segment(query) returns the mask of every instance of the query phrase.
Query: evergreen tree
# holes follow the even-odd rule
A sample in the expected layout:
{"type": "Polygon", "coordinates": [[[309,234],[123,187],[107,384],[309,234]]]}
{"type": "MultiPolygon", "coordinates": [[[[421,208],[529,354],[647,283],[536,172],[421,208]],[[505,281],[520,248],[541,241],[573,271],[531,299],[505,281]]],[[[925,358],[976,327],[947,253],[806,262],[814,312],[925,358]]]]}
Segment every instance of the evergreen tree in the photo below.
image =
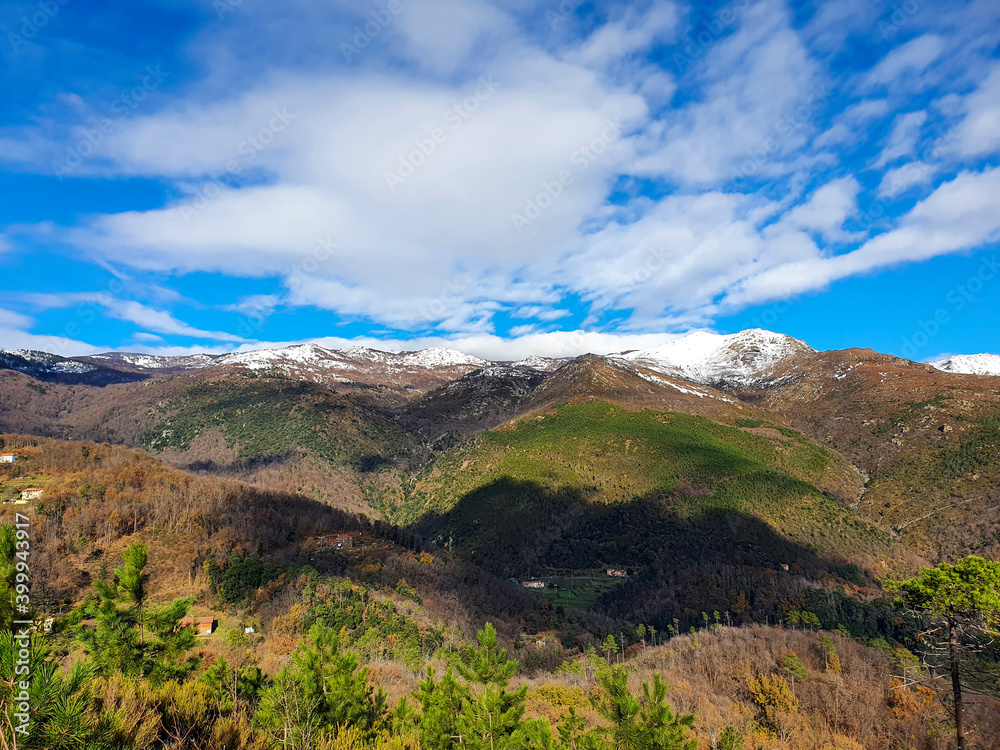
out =
{"type": "Polygon", "coordinates": [[[934,568],[924,568],[916,578],[903,582],[888,582],[887,586],[900,592],[899,601],[909,609],[929,619],[932,626],[921,635],[933,656],[944,655],[951,677],[958,748],[964,750],[966,746],[964,724],[962,662],[964,654],[977,648],[982,639],[996,636],[1000,627],[1000,564],[977,556],[970,556],[955,565],[941,564],[934,568]]]}
{"type": "Polygon", "coordinates": [[[356,655],[341,653],[337,634],[331,629],[315,623],[309,633],[311,644],[302,645],[293,656],[293,666],[282,670],[271,686],[264,690],[256,720],[280,746],[305,750],[314,748],[322,731],[340,726],[349,726],[358,730],[368,739],[374,737],[387,720],[387,701],[382,689],[376,690],[368,683],[368,668],[359,668],[356,655]]]}
{"type": "Polygon", "coordinates": [[[620,651],[618,645],[612,634],[609,634],[602,644],[601,649],[606,655],[606,658],[609,663],[612,661],[612,655],[616,654],[620,651]]]}
{"type": "Polygon", "coordinates": [[[195,643],[194,629],[179,627],[180,620],[185,616],[192,602],[192,598],[182,598],[162,607],[152,608],[147,605],[144,568],[147,562],[147,547],[136,541],[123,554],[124,566],[115,570],[116,581],[95,581],[94,596],[84,606],[84,613],[95,620],[95,628],[80,627],[79,637],[89,653],[95,674],[106,675],[118,672],[126,675],[149,677],[155,685],[183,676],[193,667],[193,663],[182,664],[180,660],[195,643]]]}
{"type": "Polygon", "coordinates": [[[690,715],[675,716],[666,701],[668,690],[659,673],[654,674],[653,684],[643,683],[641,701],[628,690],[629,671],[624,667],[613,667],[602,672],[599,676],[604,692],[592,701],[598,712],[611,725],[593,730],[593,737],[602,741],[603,745],[595,746],[616,750],[695,750],[697,743],[688,739],[688,730],[694,725],[695,717],[690,715]]]}

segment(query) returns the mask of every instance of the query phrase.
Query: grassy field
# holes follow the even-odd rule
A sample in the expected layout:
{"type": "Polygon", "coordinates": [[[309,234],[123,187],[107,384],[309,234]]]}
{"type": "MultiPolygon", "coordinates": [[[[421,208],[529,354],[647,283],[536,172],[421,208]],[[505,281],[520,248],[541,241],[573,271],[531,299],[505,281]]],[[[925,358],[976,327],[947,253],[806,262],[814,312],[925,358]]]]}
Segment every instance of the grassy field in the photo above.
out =
{"type": "Polygon", "coordinates": [[[566,610],[579,609],[591,609],[601,595],[622,584],[622,579],[607,577],[585,578],[559,577],[544,577],[547,587],[536,591],[550,601],[553,606],[563,606],[566,610]]]}
{"type": "Polygon", "coordinates": [[[0,481],[0,501],[5,502],[9,500],[20,496],[21,491],[30,487],[44,488],[45,484],[49,481],[50,477],[46,475],[34,475],[27,478],[13,478],[0,481]]]}

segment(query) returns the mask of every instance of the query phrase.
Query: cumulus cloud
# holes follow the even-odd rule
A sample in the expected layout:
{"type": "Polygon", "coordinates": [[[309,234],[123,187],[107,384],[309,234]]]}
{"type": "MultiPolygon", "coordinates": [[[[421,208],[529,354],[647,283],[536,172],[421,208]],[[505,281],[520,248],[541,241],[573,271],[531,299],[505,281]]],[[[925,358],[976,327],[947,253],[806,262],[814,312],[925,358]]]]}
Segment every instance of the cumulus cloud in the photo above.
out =
{"type": "MultiPolygon", "coordinates": [[[[568,325],[570,302],[584,307],[585,327],[615,315],[615,327],[631,336],[712,324],[713,318],[751,304],[821,288],[835,278],[979,246],[990,236],[988,212],[973,199],[961,220],[950,219],[964,184],[990,188],[993,174],[956,161],[996,152],[1000,72],[970,65],[970,80],[939,91],[916,112],[898,102],[898,90],[931,85],[960,38],[953,25],[872,50],[877,58],[866,71],[836,72],[831,61],[850,35],[873,23],[871,4],[850,0],[822,3],[806,23],[780,0],[751,0],[681,69],[667,64],[669,50],[683,50],[687,5],[667,1],[615,4],[565,19],[556,33],[527,4],[448,0],[408,3],[371,40],[357,45],[371,10],[338,0],[330,3],[244,3],[238,12],[197,34],[188,52],[204,72],[124,121],[75,176],[143,177],[163,183],[170,197],[163,206],[91,215],[51,233],[94,262],[136,269],[161,278],[198,272],[273,279],[275,292],[247,297],[223,310],[266,317],[278,307],[308,307],[425,339],[498,347],[497,318],[515,319],[517,348],[567,341],[546,328],[568,325]],[[907,216],[886,219],[890,230],[875,238],[843,231],[866,192],[923,198],[907,216]],[[929,159],[923,149],[950,127],[954,149],[929,159]],[[876,188],[863,168],[885,170],[876,188]],[[935,184],[964,168],[951,183],[935,184]]],[[[239,335],[193,326],[174,317],[150,287],[144,301],[97,300],[104,313],[137,326],[145,336],[184,337],[241,345],[239,335]]],[[[0,156],[21,166],[43,164],[54,143],[44,125],[0,132],[0,156]]],[[[78,97],[63,107],[81,116],[94,110],[78,97]]],[[[968,57],[979,59],[985,46],[969,45],[968,57]]]]}
{"type": "Polygon", "coordinates": [[[842,228],[846,220],[857,211],[857,197],[862,187],[852,175],[831,182],[817,189],[808,200],[789,211],[782,220],[782,225],[813,231],[828,239],[843,238],[844,234],[842,228]]]}

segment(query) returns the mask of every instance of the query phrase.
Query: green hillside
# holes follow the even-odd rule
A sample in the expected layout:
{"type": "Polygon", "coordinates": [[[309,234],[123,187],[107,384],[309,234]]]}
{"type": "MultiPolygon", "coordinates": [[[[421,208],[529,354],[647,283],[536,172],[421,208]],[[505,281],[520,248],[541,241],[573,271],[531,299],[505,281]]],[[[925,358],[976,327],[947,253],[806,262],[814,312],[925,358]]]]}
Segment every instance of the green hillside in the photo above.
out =
{"type": "Polygon", "coordinates": [[[221,430],[228,444],[236,448],[241,457],[262,458],[287,455],[297,450],[306,450],[336,465],[349,467],[361,472],[371,472],[400,461],[423,458],[417,442],[411,434],[374,408],[354,397],[338,394],[309,383],[273,378],[232,377],[197,383],[160,407],[158,418],[142,439],[142,446],[155,451],[188,450],[193,439],[210,430],[221,430]]]}
{"type": "Polygon", "coordinates": [[[791,430],[770,428],[757,422],[727,427],[693,415],[627,410],[601,402],[557,407],[551,414],[525,418],[512,427],[494,430],[440,458],[416,480],[397,516],[482,562],[507,570],[521,563],[584,568],[614,565],[665,567],[712,552],[768,561],[851,555],[888,544],[886,536],[856,518],[844,500],[857,497],[862,481],[846,461],[791,430]]]}

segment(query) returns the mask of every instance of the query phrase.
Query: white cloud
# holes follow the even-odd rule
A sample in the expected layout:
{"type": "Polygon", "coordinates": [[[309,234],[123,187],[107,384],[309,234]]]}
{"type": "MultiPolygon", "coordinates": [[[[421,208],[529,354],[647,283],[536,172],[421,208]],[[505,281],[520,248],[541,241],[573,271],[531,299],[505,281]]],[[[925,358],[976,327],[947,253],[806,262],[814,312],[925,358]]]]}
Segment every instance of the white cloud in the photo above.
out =
{"type": "Polygon", "coordinates": [[[5,309],[0,308],[0,328],[28,328],[33,325],[35,321],[30,317],[5,309]]]}
{"type": "MultiPolygon", "coordinates": [[[[955,34],[948,25],[889,50],[868,73],[842,72],[831,53],[878,11],[859,0],[824,1],[804,29],[786,2],[761,0],[742,3],[734,21],[683,70],[680,98],[673,72],[646,59],[648,49],[678,39],[680,10],[671,1],[620,5],[564,23],[557,34],[532,34],[544,14],[530,4],[443,0],[410,3],[349,63],[339,50],[372,10],[338,0],[329,3],[247,4],[218,25],[205,28],[188,52],[204,69],[204,77],[168,91],[124,122],[77,174],[158,178],[177,199],[162,207],[89,217],[52,239],[67,239],[89,259],[167,275],[200,272],[276,279],[274,293],[246,298],[224,310],[267,317],[278,304],[332,310],[339,319],[368,321],[402,330],[491,338],[498,311],[518,315],[527,327],[566,318],[563,298],[578,295],[589,307],[588,326],[610,311],[624,311],[618,327],[638,332],[711,324],[713,316],[757,300],[821,287],[833,278],[879,266],[872,242],[833,258],[816,243],[854,241],[841,228],[857,207],[860,183],[847,172],[850,165],[897,166],[883,174],[879,194],[892,196],[955,171],[939,157],[917,156],[923,135],[964,114],[957,141],[969,156],[995,150],[997,74],[982,74],[982,63],[955,87],[984,79],[980,89],[965,98],[936,91],[927,111],[902,112],[899,92],[944,76],[955,34]],[[528,226],[516,227],[511,217],[547,203],[528,226]],[[868,143],[868,132],[879,133],[895,117],[884,145],[868,143]],[[238,172],[215,183],[212,174],[238,172]]],[[[240,343],[235,334],[197,329],[163,311],[169,299],[152,297],[152,288],[126,296],[151,300],[148,305],[117,300],[106,312],[141,326],[148,334],[240,343]]],[[[10,139],[17,159],[26,164],[53,145],[43,127],[10,139]]],[[[960,245],[920,242],[931,252],[954,252],[960,245]]],[[[959,232],[954,240],[975,241],[982,233],[959,232]]],[[[543,334],[525,327],[518,339],[543,334]]],[[[68,108],[92,112],[79,100],[68,108]]]]}
{"type": "Polygon", "coordinates": [[[839,279],[906,262],[919,262],[939,255],[975,249],[1000,239],[1000,214],[996,210],[995,196],[1000,193],[1000,168],[992,168],[979,172],[963,172],[951,181],[941,185],[900,220],[896,228],[872,238],[855,250],[841,255],[813,257],[781,265],[749,279],[730,295],[728,302],[737,305],[749,305],[820,288],[839,279]]]}
{"type": "Polygon", "coordinates": [[[829,239],[845,238],[845,234],[842,230],[843,223],[857,211],[857,197],[862,187],[852,175],[830,182],[817,189],[807,201],[795,207],[782,218],[781,225],[788,227],[795,227],[815,232],[829,239]]]}
{"type": "Polygon", "coordinates": [[[137,332],[132,335],[133,340],[144,342],[163,342],[164,338],[158,335],[144,332],[137,332]]]}
{"type": "Polygon", "coordinates": [[[676,38],[680,15],[675,3],[655,2],[644,13],[625,5],[623,16],[601,26],[590,35],[583,44],[569,54],[569,59],[585,63],[589,66],[606,66],[620,61],[628,56],[646,49],[655,42],[664,42],[676,38]]]}
{"type": "Polygon", "coordinates": [[[864,130],[872,120],[879,119],[891,111],[889,104],[885,99],[865,99],[847,108],[834,119],[834,124],[814,140],[814,146],[821,148],[828,148],[859,140],[864,130]]]}
{"type": "Polygon", "coordinates": [[[28,302],[42,309],[56,309],[79,305],[88,305],[102,309],[112,318],[132,323],[148,331],[170,335],[239,343],[246,342],[245,338],[227,332],[207,331],[193,327],[177,319],[167,312],[155,309],[133,300],[124,300],[115,298],[105,293],[76,292],[56,295],[42,293],[23,295],[28,302]]]}
{"type": "Polygon", "coordinates": [[[922,161],[908,163],[896,168],[888,170],[883,176],[878,188],[879,197],[895,197],[904,193],[912,187],[931,183],[939,168],[935,165],[926,163],[922,161]]]}
{"type": "Polygon", "coordinates": [[[67,336],[34,334],[29,331],[36,324],[33,318],[7,309],[0,308],[0,348],[9,349],[23,349],[43,351],[63,356],[97,353],[100,349],[83,342],[72,339],[67,336]]]}
{"type": "Polygon", "coordinates": [[[986,80],[971,94],[965,99],[964,106],[966,113],[964,118],[952,134],[955,149],[964,157],[993,153],[1000,150],[1000,65],[995,65],[986,80]]]}
{"type": "Polygon", "coordinates": [[[642,143],[641,157],[634,166],[637,172],[647,175],[665,176],[685,183],[706,184],[737,176],[742,165],[749,161],[781,172],[781,161],[803,143],[812,120],[822,107],[825,96],[817,65],[810,58],[799,36],[791,27],[787,9],[778,2],[763,0],[752,5],[741,16],[738,31],[721,39],[692,65],[692,71],[703,85],[704,97],[662,121],[651,125],[642,143]]]}
{"type": "Polygon", "coordinates": [[[897,84],[901,84],[908,87],[919,81],[921,74],[940,57],[947,47],[946,39],[934,34],[926,34],[897,47],[887,54],[864,78],[864,85],[875,87],[897,84]]]}
{"type": "Polygon", "coordinates": [[[927,111],[918,111],[897,115],[894,120],[892,129],[880,154],[874,165],[875,168],[880,168],[903,157],[909,156],[916,150],[921,131],[927,119],[927,111]]]}

